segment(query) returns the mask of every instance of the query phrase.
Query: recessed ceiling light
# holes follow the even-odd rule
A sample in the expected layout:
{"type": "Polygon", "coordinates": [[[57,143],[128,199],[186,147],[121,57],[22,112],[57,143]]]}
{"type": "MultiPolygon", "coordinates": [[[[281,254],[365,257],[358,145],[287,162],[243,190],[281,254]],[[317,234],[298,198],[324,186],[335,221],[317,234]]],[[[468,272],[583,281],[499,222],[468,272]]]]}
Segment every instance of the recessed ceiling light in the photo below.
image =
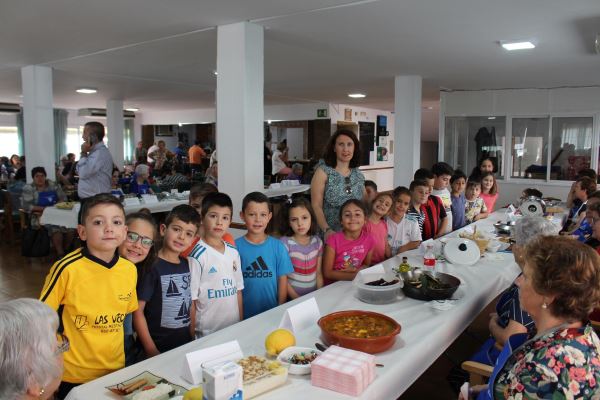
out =
{"type": "Polygon", "coordinates": [[[213,72],[213,75],[218,76],[218,72],[215,70],[211,71],[213,72]]]}
{"type": "Polygon", "coordinates": [[[347,97],[354,98],[365,98],[366,96],[365,94],[359,93],[352,93],[347,95],[349,96],[347,97]]]}
{"type": "Polygon", "coordinates": [[[133,107],[129,108],[124,109],[127,111],[135,112],[139,111],[139,108],[133,107]]]}
{"type": "Polygon", "coordinates": [[[490,120],[493,120],[497,118],[494,116],[492,116],[487,118],[490,120]]]}
{"type": "Polygon", "coordinates": [[[78,93],[85,94],[93,94],[97,93],[97,89],[93,88],[89,88],[81,87],[83,88],[79,88],[75,91],[78,93]]]}
{"type": "Polygon", "coordinates": [[[500,43],[503,48],[509,51],[518,50],[528,49],[532,49],[536,47],[531,41],[525,41],[511,42],[501,41],[500,43]]]}

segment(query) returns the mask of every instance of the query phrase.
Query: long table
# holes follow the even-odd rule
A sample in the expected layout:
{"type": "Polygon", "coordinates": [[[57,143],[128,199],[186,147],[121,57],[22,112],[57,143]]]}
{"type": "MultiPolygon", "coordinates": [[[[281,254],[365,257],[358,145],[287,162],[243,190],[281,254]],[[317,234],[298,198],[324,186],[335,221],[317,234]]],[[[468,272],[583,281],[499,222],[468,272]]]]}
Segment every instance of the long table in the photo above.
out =
{"type": "MultiPolygon", "coordinates": [[[[436,267],[440,272],[447,272],[459,278],[463,282],[453,297],[458,299],[450,310],[440,311],[432,308],[430,303],[401,297],[394,303],[385,305],[366,304],[355,298],[352,282],[337,282],[312,293],[180,347],[80,386],[72,390],[67,399],[71,400],[96,399],[118,399],[104,387],[129,379],[146,370],[187,388],[192,386],[180,377],[184,356],[188,352],[234,340],[238,340],[245,355],[264,354],[264,339],[269,332],[277,328],[285,310],[289,307],[312,296],[316,301],[322,315],[341,310],[356,309],[374,311],[388,315],[400,323],[402,329],[393,348],[377,355],[377,363],[385,364],[384,368],[377,368],[377,377],[362,395],[360,399],[393,399],[402,394],[449,346],[490,302],[513,282],[519,272],[512,253],[497,253],[492,256],[487,255],[473,266],[458,266],[443,262],[436,267]]],[[[312,386],[309,377],[298,377],[290,375],[285,385],[263,395],[261,399],[349,399],[352,397],[312,386]]],[[[296,333],[297,345],[314,347],[314,342],[321,342],[319,329],[317,325],[296,333]]],[[[493,231],[493,223],[503,218],[503,212],[496,212],[487,219],[476,222],[478,230],[493,231]]],[[[407,255],[412,266],[422,266],[422,257],[417,249],[401,255],[407,255]]],[[[389,269],[400,264],[401,258],[397,256],[383,262],[384,268],[389,269]]],[[[458,232],[454,232],[448,236],[455,236],[458,232]]]]}

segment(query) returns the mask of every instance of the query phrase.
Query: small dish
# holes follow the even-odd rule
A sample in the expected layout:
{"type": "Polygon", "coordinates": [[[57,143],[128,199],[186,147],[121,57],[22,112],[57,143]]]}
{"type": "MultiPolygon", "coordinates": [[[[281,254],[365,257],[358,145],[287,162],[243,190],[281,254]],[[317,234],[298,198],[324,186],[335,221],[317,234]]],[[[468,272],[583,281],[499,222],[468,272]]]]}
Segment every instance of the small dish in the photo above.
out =
{"type": "Polygon", "coordinates": [[[318,357],[322,354],[322,352],[313,348],[292,346],[285,349],[278,355],[277,360],[283,365],[288,367],[288,373],[295,375],[306,375],[311,373],[311,366],[310,362],[307,364],[300,364],[292,363],[290,360],[294,355],[299,354],[307,355],[314,354],[318,357]]]}
{"type": "Polygon", "coordinates": [[[107,389],[116,394],[121,396],[127,400],[131,400],[138,394],[146,390],[152,389],[159,384],[166,384],[171,386],[172,390],[163,396],[158,397],[161,399],[167,399],[177,395],[184,395],[188,390],[172,383],[163,378],[162,378],[147,371],[145,371],[138,375],[115,385],[106,387],[107,389]],[[129,388],[136,388],[130,391],[129,388]]]}

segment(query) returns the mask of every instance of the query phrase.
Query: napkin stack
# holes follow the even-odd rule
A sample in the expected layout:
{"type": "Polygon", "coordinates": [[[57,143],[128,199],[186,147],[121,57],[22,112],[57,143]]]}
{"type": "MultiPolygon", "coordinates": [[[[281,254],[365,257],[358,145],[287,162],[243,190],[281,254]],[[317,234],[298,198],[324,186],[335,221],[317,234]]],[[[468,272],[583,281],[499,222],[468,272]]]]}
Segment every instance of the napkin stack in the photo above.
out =
{"type": "Polygon", "coordinates": [[[369,354],[336,346],[331,346],[311,363],[311,382],[313,386],[316,386],[353,396],[359,396],[375,378],[375,357],[369,354]]]}

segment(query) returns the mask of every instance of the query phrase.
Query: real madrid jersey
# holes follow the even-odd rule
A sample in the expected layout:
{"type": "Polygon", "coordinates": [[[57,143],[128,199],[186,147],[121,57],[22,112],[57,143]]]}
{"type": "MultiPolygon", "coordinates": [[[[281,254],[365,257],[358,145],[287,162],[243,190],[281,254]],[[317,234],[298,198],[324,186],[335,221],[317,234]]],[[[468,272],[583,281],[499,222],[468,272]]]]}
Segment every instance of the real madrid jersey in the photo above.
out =
{"type": "Polygon", "coordinates": [[[225,249],[222,253],[200,240],[188,256],[194,258],[199,262],[191,264],[191,284],[192,300],[196,300],[196,335],[204,336],[240,321],[238,302],[238,291],[244,290],[244,285],[239,254],[235,247],[224,241],[225,249]]]}

